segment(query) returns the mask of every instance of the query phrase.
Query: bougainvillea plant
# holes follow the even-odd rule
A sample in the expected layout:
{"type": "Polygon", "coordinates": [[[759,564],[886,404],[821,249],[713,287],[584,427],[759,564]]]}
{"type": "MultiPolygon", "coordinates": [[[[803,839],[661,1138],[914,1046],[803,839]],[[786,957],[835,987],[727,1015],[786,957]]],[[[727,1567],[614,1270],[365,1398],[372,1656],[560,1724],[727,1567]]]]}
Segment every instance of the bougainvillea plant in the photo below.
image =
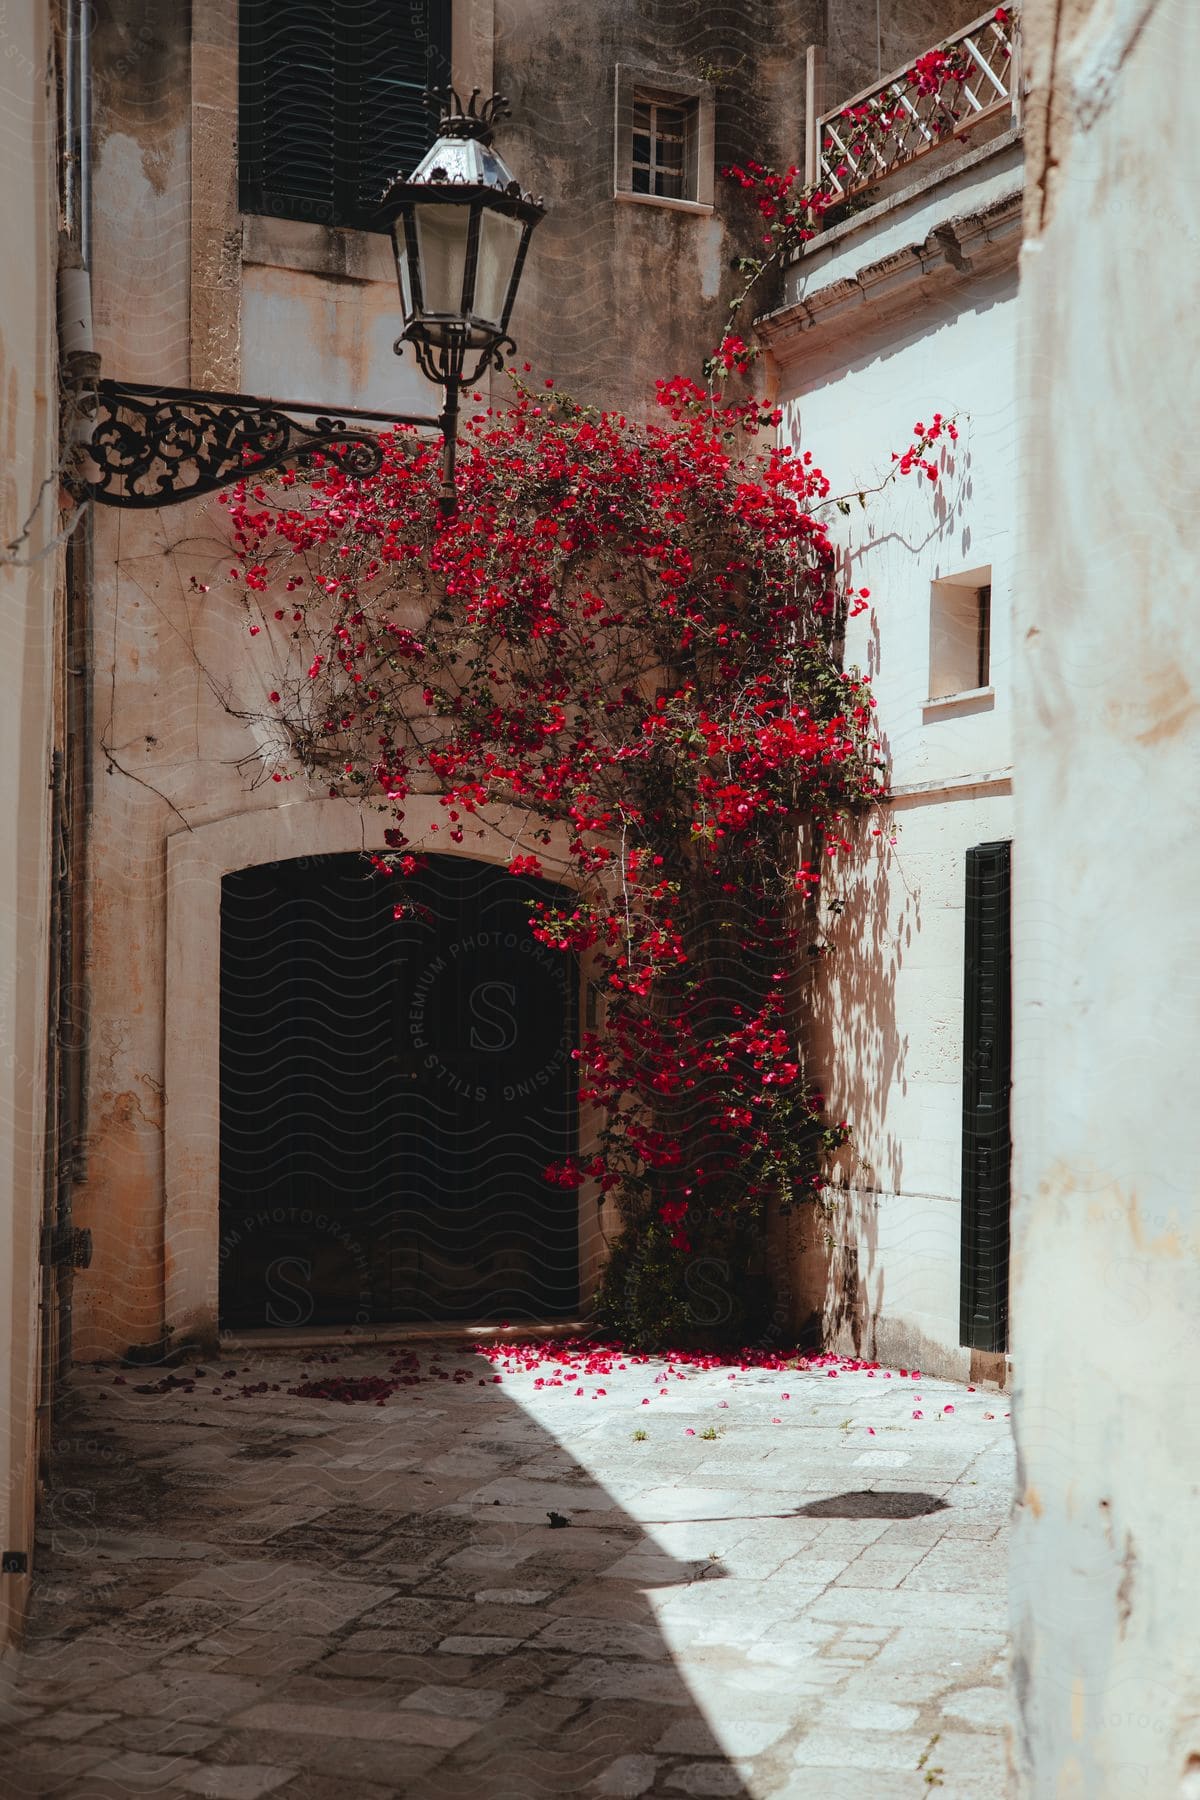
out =
{"type": "MultiPolygon", "coordinates": [[[[541,942],[582,958],[598,1004],[577,1054],[593,1129],[585,1154],[550,1171],[566,1187],[592,1182],[620,1223],[599,1307],[599,1321],[643,1347],[678,1339],[689,1330],[686,1265],[699,1255],[718,1258],[730,1273],[724,1332],[745,1339],[763,1213],[819,1190],[827,1157],[848,1137],[805,1071],[801,975],[821,866],[850,849],[849,820],[881,799],[885,780],[868,679],[839,665],[838,642],[846,617],[868,607],[868,592],[840,587],[827,523],[837,498],[813,461],[777,442],[778,415],[679,378],[659,384],[657,420],[645,425],[574,403],[515,374],[512,405],[468,419],[459,460],[457,517],[439,516],[437,447],[401,431],[385,439],[382,472],[356,480],[331,460],[312,477],[246,478],[227,497],[255,657],[261,660],[275,779],[306,778],[392,815],[378,865],[405,911],[405,881],[422,863],[404,828],[410,794],[436,793],[446,842],[467,852],[482,820],[508,834],[514,872],[552,875],[569,896],[536,903],[529,925],[541,942]]],[[[927,452],[951,425],[937,416],[893,462],[890,476],[936,469],[927,452]]]]}
{"type": "MultiPolygon", "coordinates": [[[[926,51],[884,89],[841,107],[834,126],[825,124],[822,147],[833,172],[806,186],[796,164],[780,172],[754,160],[722,169],[725,178],[749,194],[762,227],[760,252],[735,259],[745,282],[729,301],[729,330],[705,370],[711,375],[747,369],[758,350],[733,332],[733,324],[749,296],[769,270],[780,268],[803,245],[859,204],[853,183],[855,170],[865,167],[883,176],[909,159],[902,147],[916,120],[927,147],[935,147],[958,132],[974,111],[965,98],[969,82],[978,75],[979,65],[963,41],[950,41],[926,51]]],[[[1012,55],[1010,37],[1016,25],[1014,9],[997,6],[992,17],[1004,58],[1012,55]]]]}

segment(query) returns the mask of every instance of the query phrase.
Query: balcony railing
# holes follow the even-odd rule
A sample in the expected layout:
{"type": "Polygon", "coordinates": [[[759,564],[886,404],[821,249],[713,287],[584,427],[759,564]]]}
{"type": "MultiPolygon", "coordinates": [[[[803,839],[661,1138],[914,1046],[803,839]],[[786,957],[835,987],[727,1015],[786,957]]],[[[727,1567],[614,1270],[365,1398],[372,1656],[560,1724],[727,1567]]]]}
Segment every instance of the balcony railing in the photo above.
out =
{"type": "Polygon", "coordinates": [[[823,111],[823,52],[813,48],[808,52],[805,184],[817,194],[821,213],[871,189],[924,156],[1006,117],[1013,126],[1019,124],[1021,96],[1019,7],[995,7],[936,46],[830,111],[823,111]]]}

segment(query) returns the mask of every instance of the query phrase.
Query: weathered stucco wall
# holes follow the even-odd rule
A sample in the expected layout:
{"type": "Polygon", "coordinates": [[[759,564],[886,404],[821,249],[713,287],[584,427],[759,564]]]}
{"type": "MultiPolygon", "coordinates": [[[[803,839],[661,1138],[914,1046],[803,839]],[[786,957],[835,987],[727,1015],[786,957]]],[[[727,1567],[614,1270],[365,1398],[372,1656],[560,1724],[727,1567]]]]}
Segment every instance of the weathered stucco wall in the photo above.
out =
{"type": "Polygon", "coordinates": [[[1035,112],[1022,283],[1020,485],[1023,547],[1015,637],[1018,866],[1015,937],[1014,1417],[1021,1463],[1012,1577],[1019,1793],[1028,1800],[1193,1800],[1200,1791],[1200,1656],[1195,1528],[1198,1200],[1196,1169],[1197,770],[1200,765],[1200,617],[1192,593],[1200,543],[1194,423],[1197,393],[1194,316],[1200,257],[1195,219],[1194,96],[1200,73],[1200,9],[1180,4],[1043,0],[1027,13],[1035,112]]]}
{"type": "Polygon", "coordinates": [[[93,218],[95,263],[101,278],[93,287],[95,345],[107,374],[141,382],[183,385],[190,380],[189,333],[190,154],[188,9],[158,7],[153,0],[103,0],[95,9],[92,47],[94,154],[102,177],[95,185],[93,218]]]}
{"type": "Polygon", "coordinates": [[[832,108],[893,70],[902,67],[961,26],[968,24],[986,9],[972,0],[869,0],[826,0],[826,104],[832,108]]]}
{"type": "Polygon", "coordinates": [[[536,0],[511,0],[497,15],[495,77],[497,88],[511,96],[514,118],[505,126],[505,152],[527,186],[546,196],[550,208],[538,234],[513,324],[522,353],[570,393],[634,413],[652,404],[654,378],[678,372],[695,375],[721,335],[727,302],[741,280],[729,268],[731,258],[756,244],[755,216],[738,191],[719,177],[722,166],[754,159],[781,167],[801,161],[804,51],[820,30],[820,0],[728,0],[682,8],[664,0],[561,0],[551,8],[536,0]],[[617,63],[709,80],[716,97],[716,181],[712,216],[613,200],[615,73],[617,63]]]}
{"type": "MultiPolygon", "coordinates": [[[[801,159],[804,52],[821,25],[819,0],[783,7],[775,0],[680,9],[643,0],[577,0],[549,7],[531,0],[457,0],[453,15],[453,66],[461,90],[477,85],[508,94],[513,114],[501,127],[498,142],[524,186],[547,199],[512,323],[521,357],[583,399],[637,413],[652,404],[654,377],[679,371],[695,374],[721,334],[728,299],[738,283],[729,262],[758,238],[751,207],[718,170],[753,157],[782,166],[801,159]],[[715,195],[708,212],[614,200],[615,71],[617,63],[706,82],[716,99],[715,195]]],[[[393,355],[397,293],[386,238],[294,222],[240,219],[236,199],[236,19],[230,0],[213,0],[200,22],[191,68],[194,192],[204,228],[192,231],[193,362],[250,391],[398,411],[438,411],[437,398],[417,374],[411,354],[393,355]]]]}
{"type": "Polygon", "coordinates": [[[848,624],[845,659],[871,673],[896,800],[850,865],[835,865],[822,905],[822,935],[831,948],[813,981],[814,1046],[834,1115],[852,1121],[859,1158],[852,1187],[830,1216],[809,1206],[798,1210],[778,1238],[798,1314],[845,1348],[943,1373],[967,1376],[972,1354],[959,1346],[965,850],[976,843],[1012,837],[1010,620],[1014,579],[1016,258],[1021,156],[1015,148],[996,153],[803,259],[787,279],[787,305],[766,324],[764,335],[779,365],[779,395],[789,441],[812,456],[854,508],[836,530],[849,580],[870,590],[872,611],[848,624]],[[990,686],[960,702],[929,705],[931,582],[987,566],[992,573],[990,686]],[[892,450],[903,450],[934,411],[958,417],[959,440],[945,447],[937,488],[916,474],[899,480],[860,511],[854,495],[887,475],[892,450]],[[980,208],[1009,223],[971,257],[937,251],[949,229],[965,245],[980,208]]]}
{"type": "MultiPolygon", "coordinates": [[[[95,1229],[95,1263],[76,1288],[76,1348],[83,1357],[156,1342],[174,1320],[164,1292],[164,1088],[168,1037],[180,1024],[166,1011],[167,840],[174,832],[295,799],[295,789],[266,779],[246,729],[222,711],[219,694],[262,693],[262,638],[252,648],[226,575],[221,508],[212,503],[154,514],[103,514],[97,521],[95,616],[96,820],[91,902],[93,1019],[88,1178],[77,1199],[78,1222],[95,1229]]],[[[650,403],[656,375],[698,369],[719,335],[734,277],[728,261],[757,238],[752,208],[718,175],[711,214],[614,200],[615,64],[707,81],[715,94],[716,167],[754,157],[780,165],[801,159],[804,49],[825,31],[820,0],[679,8],[659,0],[575,0],[551,8],[530,0],[455,0],[453,62],[460,87],[500,88],[513,102],[500,142],[523,183],[548,199],[513,324],[522,356],[581,398],[635,412],[650,403]]],[[[366,234],[238,214],[236,170],[237,62],[234,0],[210,0],[189,11],[155,9],[145,0],[104,0],[97,19],[96,334],[107,375],[235,388],[315,403],[436,412],[437,397],[391,349],[398,302],[385,241],[366,234]]],[[[987,720],[944,721],[914,758],[923,779],[988,760],[974,739],[987,720]]],[[[894,400],[921,371],[899,367],[872,429],[845,443],[820,434],[849,468],[911,424],[907,399],[893,430],[894,400]]],[[[940,33],[928,6],[915,0],[892,21],[916,51],[940,33]]],[[[942,383],[926,382],[932,404],[953,404],[942,383]]],[[[914,1319],[939,1313],[941,1301],[912,1302],[914,1319]]]]}
{"type": "MultiPolygon", "coordinates": [[[[57,200],[54,175],[55,121],[52,46],[47,9],[33,0],[15,0],[0,13],[0,127],[5,177],[0,189],[0,239],[10,250],[0,261],[0,545],[0,717],[0,1526],[4,1548],[32,1553],[32,1513],[36,1476],[35,1426],[38,1391],[39,1234],[42,1204],[50,870],[48,821],[53,708],[53,650],[60,605],[62,559],[54,544],[58,527],[55,294],[57,200]]],[[[27,1576],[0,1576],[0,1657],[6,1658],[28,1594],[27,1576]]]]}
{"type": "MultiPolygon", "coordinates": [[[[262,702],[264,639],[251,645],[223,550],[224,518],[215,501],[157,514],[100,513],[97,520],[95,607],[96,814],[91,889],[92,1029],[88,1178],[76,1197],[77,1222],[95,1230],[95,1263],[76,1286],[75,1348],[83,1358],[156,1343],[175,1320],[164,1287],[164,1087],[168,1044],[189,998],[178,986],[165,1006],[168,838],[189,828],[295,800],[295,788],[267,780],[247,730],[224,712],[218,695],[262,702]]],[[[163,10],[139,0],[105,0],[97,15],[95,312],[105,374],[233,388],[316,402],[436,413],[437,397],[391,349],[399,304],[385,241],[362,234],[238,214],[236,6],[226,0],[191,9],[163,10]]],[[[720,332],[731,256],[754,232],[743,200],[719,182],[712,216],[613,201],[614,70],[618,60],[718,82],[716,160],[795,160],[800,145],[803,48],[814,36],[820,6],[716,5],[693,12],[623,0],[565,8],[455,0],[453,59],[460,86],[500,87],[514,107],[502,144],[524,183],[548,198],[515,325],[522,352],[565,387],[604,404],[638,407],[650,398],[656,374],[698,367],[720,332]]],[[[296,837],[312,853],[311,820],[296,837]]],[[[197,1001],[212,973],[195,974],[197,1001]]]]}
{"type": "MultiPolygon", "coordinates": [[[[176,622],[164,602],[176,596],[178,575],[162,552],[186,527],[187,513],[139,514],[96,508],[93,613],[94,814],[87,928],[90,957],[90,1039],[86,1177],[74,1195],[74,1221],[93,1232],[96,1257],[75,1289],[75,1355],[113,1354],[161,1335],[162,836],[170,811],[142,781],[154,783],[157,746],[178,758],[181,691],[194,692],[176,622]]],[[[105,375],[175,385],[189,382],[190,183],[189,48],[185,8],[166,13],[139,0],[111,0],[97,10],[93,48],[94,166],[93,301],[96,345],[105,375]]]]}

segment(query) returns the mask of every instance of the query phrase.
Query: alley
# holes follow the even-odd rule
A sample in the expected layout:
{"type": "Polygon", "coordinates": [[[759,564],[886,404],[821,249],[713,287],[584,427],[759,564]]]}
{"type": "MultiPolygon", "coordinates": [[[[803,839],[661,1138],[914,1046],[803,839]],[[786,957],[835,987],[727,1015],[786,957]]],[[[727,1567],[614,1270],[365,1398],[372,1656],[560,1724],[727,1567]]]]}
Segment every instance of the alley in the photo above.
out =
{"type": "Polygon", "coordinates": [[[81,1372],[59,1431],[57,1476],[42,1514],[44,1543],[21,1685],[0,1750],[0,1791],[13,1800],[53,1794],[96,1800],[138,1795],[290,1800],[534,1800],[538,1796],[721,1795],[753,1800],[998,1800],[1005,1790],[1005,1536],[1013,1475],[1006,1395],[825,1358],[807,1366],[745,1367],[461,1341],[396,1348],[230,1355],[195,1368],[81,1372]]]}

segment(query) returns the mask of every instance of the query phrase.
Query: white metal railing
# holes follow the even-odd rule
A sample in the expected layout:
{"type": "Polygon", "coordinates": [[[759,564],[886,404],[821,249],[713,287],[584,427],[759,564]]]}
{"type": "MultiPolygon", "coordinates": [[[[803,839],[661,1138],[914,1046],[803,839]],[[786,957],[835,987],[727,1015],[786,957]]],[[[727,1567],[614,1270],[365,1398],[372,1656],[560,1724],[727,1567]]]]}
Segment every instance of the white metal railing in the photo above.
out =
{"type": "Polygon", "coordinates": [[[961,139],[985,123],[1007,113],[1013,125],[1019,124],[1021,97],[1019,6],[996,6],[913,61],[833,109],[824,111],[824,52],[810,47],[807,66],[805,185],[818,195],[818,211],[868,190],[903,167],[956,138],[961,139]]]}

